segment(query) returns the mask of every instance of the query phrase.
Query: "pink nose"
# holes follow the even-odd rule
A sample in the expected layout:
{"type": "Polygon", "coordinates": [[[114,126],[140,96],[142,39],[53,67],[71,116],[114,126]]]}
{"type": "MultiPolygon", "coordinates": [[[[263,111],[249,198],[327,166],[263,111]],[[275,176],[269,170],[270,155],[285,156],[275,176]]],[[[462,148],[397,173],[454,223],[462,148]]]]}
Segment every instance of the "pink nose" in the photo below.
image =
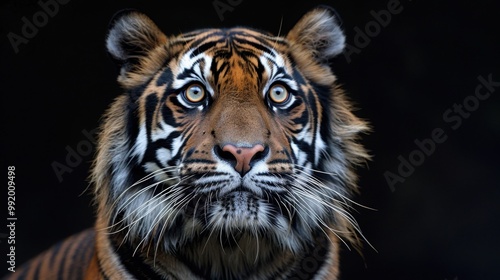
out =
{"type": "Polygon", "coordinates": [[[235,159],[236,163],[234,169],[241,174],[246,174],[251,168],[251,162],[260,159],[263,157],[262,153],[265,150],[263,145],[258,144],[250,148],[246,147],[237,147],[230,144],[226,144],[222,149],[223,152],[229,153],[234,157],[233,162],[235,159]],[[257,154],[262,155],[261,157],[257,154]]]}

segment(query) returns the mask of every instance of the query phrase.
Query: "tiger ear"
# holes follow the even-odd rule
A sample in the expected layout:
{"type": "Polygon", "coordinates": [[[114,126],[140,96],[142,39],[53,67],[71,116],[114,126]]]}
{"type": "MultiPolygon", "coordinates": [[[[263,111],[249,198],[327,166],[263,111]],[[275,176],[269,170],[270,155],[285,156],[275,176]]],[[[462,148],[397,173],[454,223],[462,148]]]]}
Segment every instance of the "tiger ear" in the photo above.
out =
{"type": "Polygon", "coordinates": [[[165,46],[167,42],[167,37],[156,25],[149,17],[135,10],[123,10],[114,15],[106,38],[106,47],[109,54],[121,69],[119,79],[122,85],[129,86],[139,83],[147,76],[157,70],[163,62],[162,60],[166,55],[166,51],[165,46]]]}
{"type": "Polygon", "coordinates": [[[298,47],[303,51],[310,54],[312,57],[320,62],[324,62],[343,52],[345,45],[345,36],[340,26],[340,19],[337,14],[332,8],[325,6],[320,6],[305,14],[296,24],[288,34],[287,39],[294,45],[298,47]]]}
{"type": "Polygon", "coordinates": [[[150,51],[159,46],[166,43],[166,37],[163,33],[149,17],[135,10],[123,10],[114,15],[109,30],[106,40],[106,46],[109,53],[118,63],[125,63],[145,55],[150,51]]]}

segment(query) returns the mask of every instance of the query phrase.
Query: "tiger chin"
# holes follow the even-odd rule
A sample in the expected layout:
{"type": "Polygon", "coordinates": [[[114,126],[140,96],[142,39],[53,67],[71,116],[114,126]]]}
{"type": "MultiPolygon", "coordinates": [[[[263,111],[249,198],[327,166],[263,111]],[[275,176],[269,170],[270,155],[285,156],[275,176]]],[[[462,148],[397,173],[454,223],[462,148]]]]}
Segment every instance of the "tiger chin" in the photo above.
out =
{"type": "Polygon", "coordinates": [[[95,229],[87,231],[59,245],[58,253],[63,255],[58,274],[50,269],[55,252],[50,250],[19,274],[39,279],[50,279],[49,274],[61,279],[122,279],[339,279],[339,248],[360,245],[358,226],[350,213],[352,193],[357,192],[355,168],[370,158],[358,141],[359,134],[368,131],[368,124],[352,114],[352,107],[337,83],[331,68],[331,59],[344,51],[345,37],[334,12],[326,7],[317,7],[304,15],[284,37],[249,28],[205,29],[168,37],[147,16],[136,11],[125,11],[115,16],[106,39],[107,50],[120,69],[118,82],[125,92],[115,100],[104,116],[91,177],[94,186],[97,217],[95,229]]]}

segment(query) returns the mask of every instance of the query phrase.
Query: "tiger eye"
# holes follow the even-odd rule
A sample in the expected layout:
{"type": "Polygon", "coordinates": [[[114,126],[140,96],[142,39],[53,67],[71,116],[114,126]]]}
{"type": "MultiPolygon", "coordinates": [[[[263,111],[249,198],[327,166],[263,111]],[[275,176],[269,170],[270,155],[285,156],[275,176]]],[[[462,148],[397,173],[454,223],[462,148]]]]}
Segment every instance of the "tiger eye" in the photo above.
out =
{"type": "Polygon", "coordinates": [[[194,103],[197,103],[202,101],[205,97],[205,91],[203,87],[201,85],[197,84],[192,84],[184,91],[184,95],[187,101],[194,103]]]}
{"type": "Polygon", "coordinates": [[[289,93],[287,89],[283,85],[277,84],[271,87],[268,94],[269,99],[273,102],[279,104],[281,104],[287,101],[289,96],[289,93]]]}

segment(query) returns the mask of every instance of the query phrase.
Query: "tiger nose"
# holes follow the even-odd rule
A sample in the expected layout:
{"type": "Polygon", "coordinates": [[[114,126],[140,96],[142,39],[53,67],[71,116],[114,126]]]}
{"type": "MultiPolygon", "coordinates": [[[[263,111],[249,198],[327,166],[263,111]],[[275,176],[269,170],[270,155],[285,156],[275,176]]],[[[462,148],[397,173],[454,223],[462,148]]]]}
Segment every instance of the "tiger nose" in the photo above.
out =
{"type": "Polygon", "coordinates": [[[263,145],[257,144],[252,147],[238,147],[231,144],[227,144],[222,147],[222,153],[219,153],[219,156],[224,160],[232,164],[233,164],[235,170],[241,174],[241,177],[248,172],[251,168],[253,163],[264,158],[266,154],[266,150],[263,145]]]}

